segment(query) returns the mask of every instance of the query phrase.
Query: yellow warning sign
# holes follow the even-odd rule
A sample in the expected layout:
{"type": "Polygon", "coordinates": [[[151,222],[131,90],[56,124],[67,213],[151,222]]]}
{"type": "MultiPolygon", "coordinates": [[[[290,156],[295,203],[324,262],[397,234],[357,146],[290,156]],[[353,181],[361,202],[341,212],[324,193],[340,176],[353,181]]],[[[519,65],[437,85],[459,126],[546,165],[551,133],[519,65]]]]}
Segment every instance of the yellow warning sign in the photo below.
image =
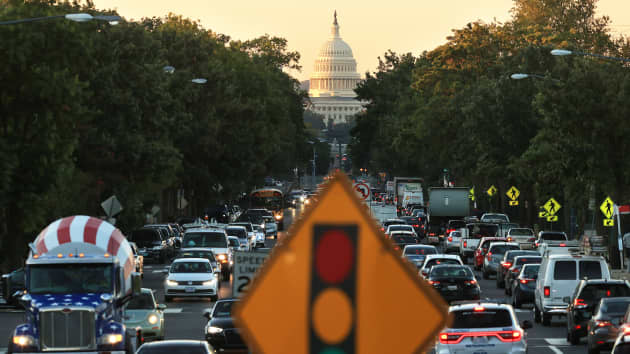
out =
{"type": "Polygon", "coordinates": [[[614,211],[614,203],[610,197],[607,197],[600,206],[600,209],[602,213],[606,216],[606,219],[611,219],[613,215],[614,211]]]}
{"type": "Polygon", "coordinates": [[[561,204],[557,202],[554,198],[550,198],[545,204],[543,207],[547,211],[548,215],[548,216],[552,216],[556,214],[561,207],[561,204]]]}
{"type": "Polygon", "coordinates": [[[606,227],[613,227],[614,225],[614,219],[610,218],[608,219],[604,219],[603,221],[603,225],[606,227]]]}
{"type": "Polygon", "coordinates": [[[513,186],[507,191],[506,195],[513,201],[516,201],[520,195],[520,191],[514,186],[513,186]]]}
{"type": "Polygon", "coordinates": [[[493,185],[487,190],[487,194],[491,197],[493,197],[497,192],[497,188],[493,185]]]}
{"type": "Polygon", "coordinates": [[[557,222],[558,220],[558,216],[556,215],[549,215],[551,216],[547,216],[546,220],[549,222],[557,222]]]}
{"type": "Polygon", "coordinates": [[[519,202],[516,200],[511,200],[513,201],[509,201],[509,205],[512,206],[518,206],[519,202]]]}

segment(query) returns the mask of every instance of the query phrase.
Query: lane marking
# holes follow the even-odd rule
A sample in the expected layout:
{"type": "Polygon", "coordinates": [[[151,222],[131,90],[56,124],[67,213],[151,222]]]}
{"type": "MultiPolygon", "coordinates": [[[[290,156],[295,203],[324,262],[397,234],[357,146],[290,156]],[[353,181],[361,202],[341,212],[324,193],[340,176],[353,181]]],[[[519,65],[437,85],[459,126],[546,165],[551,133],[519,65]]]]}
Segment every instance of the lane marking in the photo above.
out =
{"type": "Polygon", "coordinates": [[[554,346],[553,345],[548,347],[556,354],[563,354],[563,352],[554,346]]]}
{"type": "Polygon", "coordinates": [[[544,339],[549,345],[554,346],[564,346],[568,345],[566,338],[544,338],[544,339]]]}
{"type": "Polygon", "coordinates": [[[168,308],[163,311],[166,314],[170,314],[181,313],[183,310],[183,308],[168,308]]]}

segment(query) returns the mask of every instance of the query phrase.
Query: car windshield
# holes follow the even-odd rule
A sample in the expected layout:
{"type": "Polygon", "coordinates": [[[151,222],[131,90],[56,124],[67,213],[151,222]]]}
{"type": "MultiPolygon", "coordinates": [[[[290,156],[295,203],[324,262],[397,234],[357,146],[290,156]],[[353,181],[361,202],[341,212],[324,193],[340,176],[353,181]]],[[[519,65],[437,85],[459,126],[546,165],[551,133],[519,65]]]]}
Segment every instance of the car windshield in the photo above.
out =
{"type": "Polygon", "coordinates": [[[187,343],[185,344],[160,342],[156,345],[146,344],[141,346],[135,354],[204,354],[208,353],[207,349],[201,344],[194,343],[194,344],[187,343]]]}
{"type": "Polygon", "coordinates": [[[410,244],[417,243],[416,237],[404,235],[393,235],[392,238],[391,238],[394,243],[401,244],[402,244],[412,243],[410,244]]]}
{"type": "Polygon", "coordinates": [[[31,294],[61,294],[84,293],[112,293],[112,264],[49,264],[47,265],[34,265],[30,267],[30,283],[29,290],[31,294]]]}
{"type": "Polygon", "coordinates": [[[523,271],[523,277],[527,279],[533,279],[537,278],[538,273],[539,269],[539,265],[535,265],[537,266],[526,266],[526,267],[523,271]]]}
{"type": "Polygon", "coordinates": [[[247,231],[243,229],[239,228],[228,228],[227,227],[226,232],[228,235],[229,236],[234,236],[240,238],[247,238],[247,231]]]}
{"type": "Polygon", "coordinates": [[[201,232],[197,233],[193,232],[185,233],[182,244],[182,247],[208,247],[225,248],[228,246],[226,237],[224,233],[216,232],[201,232]]]}
{"type": "Polygon", "coordinates": [[[624,284],[587,284],[584,288],[579,296],[582,299],[586,302],[590,304],[595,302],[602,298],[611,297],[621,297],[630,296],[630,289],[624,284]]]}
{"type": "Polygon", "coordinates": [[[433,247],[406,247],[404,251],[404,255],[424,255],[437,254],[437,249],[433,247]]]}
{"type": "Polygon", "coordinates": [[[151,294],[142,292],[140,295],[131,298],[131,300],[127,303],[126,308],[128,310],[151,310],[155,309],[155,305],[153,297],[151,294]]]}
{"type": "Polygon", "coordinates": [[[230,317],[232,312],[232,305],[233,305],[235,301],[220,301],[215,304],[215,306],[213,310],[213,317],[230,317]]]}
{"type": "Polygon", "coordinates": [[[499,327],[509,327],[513,326],[511,314],[506,309],[485,309],[482,311],[476,311],[472,310],[453,311],[453,325],[449,328],[460,329],[494,328],[499,327]]]}
{"type": "Polygon", "coordinates": [[[472,273],[468,267],[462,266],[457,267],[455,266],[433,266],[429,276],[432,278],[465,278],[469,279],[473,277],[472,273]]]}
{"type": "Polygon", "coordinates": [[[564,233],[556,233],[546,232],[541,235],[541,240],[556,241],[564,241],[568,239],[564,233]]]}
{"type": "Polygon", "coordinates": [[[626,312],[630,303],[630,301],[626,300],[620,301],[605,301],[600,308],[600,312],[610,314],[614,313],[621,314],[626,312]]]}
{"type": "Polygon", "coordinates": [[[239,242],[238,238],[230,238],[228,239],[229,243],[229,246],[234,247],[238,247],[240,246],[240,242],[239,242]]]}
{"type": "Polygon", "coordinates": [[[492,237],[497,235],[498,230],[498,226],[493,224],[468,224],[467,227],[469,231],[468,238],[475,238],[480,239],[483,237],[492,237]]]}
{"type": "Polygon", "coordinates": [[[171,265],[170,273],[212,273],[212,268],[208,262],[176,262],[171,265]]]}
{"type": "Polygon", "coordinates": [[[234,225],[244,226],[246,228],[247,232],[252,232],[253,230],[252,225],[249,223],[244,223],[240,224],[236,224],[234,225]]]}

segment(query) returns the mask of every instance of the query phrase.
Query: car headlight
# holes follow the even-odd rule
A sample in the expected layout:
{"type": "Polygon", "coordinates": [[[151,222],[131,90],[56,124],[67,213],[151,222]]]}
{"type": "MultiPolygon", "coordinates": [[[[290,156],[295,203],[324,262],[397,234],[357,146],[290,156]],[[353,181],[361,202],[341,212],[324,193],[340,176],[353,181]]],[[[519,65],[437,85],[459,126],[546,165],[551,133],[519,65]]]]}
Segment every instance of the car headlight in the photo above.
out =
{"type": "Polygon", "coordinates": [[[153,325],[157,324],[159,320],[158,316],[154,314],[150,314],[147,319],[148,323],[152,324],[153,325]]]}
{"type": "Polygon", "coordinates": [[[305,199],[304,202],[304,204],[308,204],[311,202],[307,199],[305,199]]]}
{"type": "Polygon", "coordinates": [[[35,341],[33,337],[29,335],[18,335],[13,337],[13,344],[21,347],[34,345],[35,341]]]}
{"type": "Polygon", "coordinates": [[[263,223],[259,226],[264,230],[266,225],[264,224],[266,223],[263,223]]]}
{"type": "Polygon", "coordinates": [[[257,240],[264,240],[264,236],[261,234],[259,234],[256,236],[257,240]]]}
{"type": "Polygon", "coordinates": [[[99,344],[106,345],[114,345],[123,341],[123,334],[105,334],[100,338],[99,343],[99,344]]]}
{"type": "Polygon", "coordinates": [[[217,256],[218,260],[223,261],[227,260],[226,259],[226,255],[224,254],[218,254],[217,256]]]}
{"type": "Polygon", "coordinates": [[[169,279],[167,279],[166,282],[167,285],[170,286],[177,286],[178,284],[177,282],[169,279]]]}
{"type": "Polygon", "coordinates": [[[208,328],[207,326],[207,333],[210,334],[215,334],[222,333],[223,331],[223,329],[218,327],[213,326],[209,326],[208,328]]]}
{"type": "Polygon", "coordinates": [[[215,280],[216,279],[213,279],[206,281],[201,284],[204,286],[210,286],[214,284],[215,280]]]}
{"type": "Polygon", "coordinates": [[[281,220],[283,216],[278,214],[279,215],[275,215],[275,219],[277,220],[281,220]]]}

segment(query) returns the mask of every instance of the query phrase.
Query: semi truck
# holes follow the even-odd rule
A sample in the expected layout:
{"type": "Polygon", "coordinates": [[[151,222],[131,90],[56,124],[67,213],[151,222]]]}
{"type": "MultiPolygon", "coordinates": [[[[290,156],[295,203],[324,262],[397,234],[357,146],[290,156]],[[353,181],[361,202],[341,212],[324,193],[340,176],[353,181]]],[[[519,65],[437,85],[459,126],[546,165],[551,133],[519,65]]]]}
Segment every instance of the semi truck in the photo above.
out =
{"type": "Polygon", "coordinates": [[[439,242],[440,238],[446,236],[447,227],[450,220],[461,220],[470,214],[469,187],[430,187],[429,192],[428,219],[428,230],[429,242],[434,243],[439,242]]]}
{"type": "Polygon", "coordinates": [[[134,328],[127,328],[123,322],[123,305],[133,297],[140,293],[141,283],[139,274],[135,272],[135,260],[131,247],[122,233],[112,225],[100,219],[82,215],[66,217],[53,222],[44,229],[29,246],[30,252],[24,268],[25,280],[25,292],[19,299],[25,310],[25,323],[18,325],[9,338],[7,353],[49,353],[53,352],[103,354],[130,354],[135,352],[141,334],[134,328]]]}
{"type": "Polygon", "coordinates": [[[424,204],[423,190],[422,185],[425,181],[419,177],[394,177],[394,196],[397,212],[400,217],[402,211],[405,198],[405,194],[410,192],[419,193],[422,198],[420,204],[424,204]]]}

